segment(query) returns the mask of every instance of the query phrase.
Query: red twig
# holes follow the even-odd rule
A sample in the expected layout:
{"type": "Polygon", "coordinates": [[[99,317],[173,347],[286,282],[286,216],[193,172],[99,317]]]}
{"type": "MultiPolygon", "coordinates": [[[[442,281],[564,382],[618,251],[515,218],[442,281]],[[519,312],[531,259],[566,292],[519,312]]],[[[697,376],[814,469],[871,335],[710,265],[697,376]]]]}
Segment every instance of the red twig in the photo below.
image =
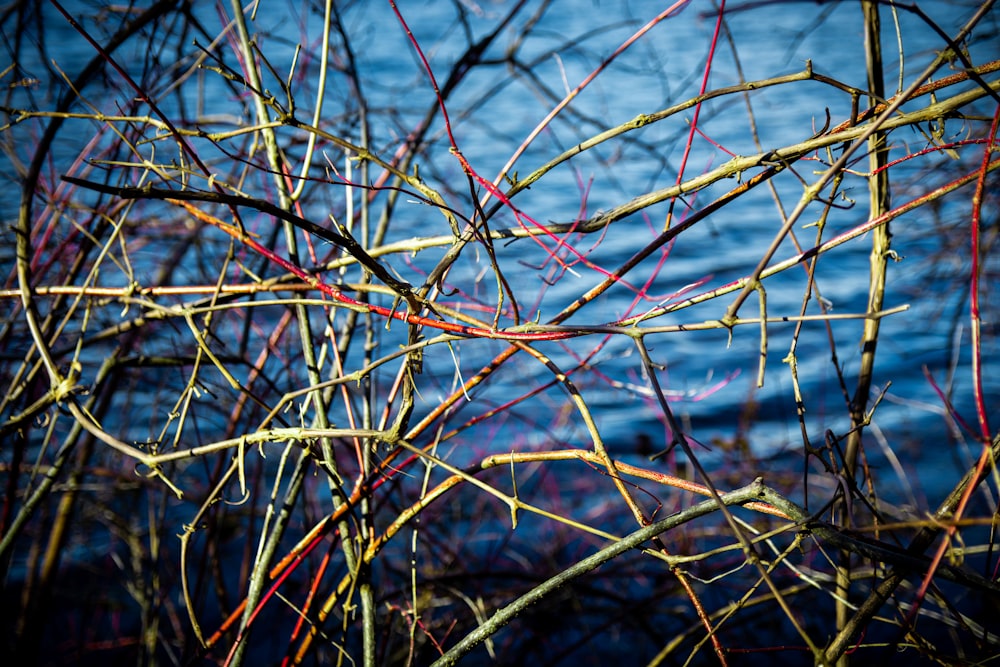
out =
{"type": "Polygon", "coordinates": [[[986,148],[983,155],[972,203],[970,302],[972,365],[975,407],[983,445],[988,449],[992,432],[988,423],[988,415],[982,388],[981,331],[980,298],[980,229],[982,218],[982,202],[991,154],[996,146],[997,131],[1000,120],[1000,105],[995,111],[986,148]]]}
{"type": "Polygon", "coordinates": [[[224,222],[202,211],[190,203],[174,199],[165,199],[169,202],[182,207],[201,221],[218,228],[311,285],[324,294],[332,298],[339,303],[364,312],[372,312],[388,319],[394,319],[407,323],[436,329],[464,337],[485,338],[508,340],[531,341],[560,340],[582,335],[572,331],[546,332],[507,332],[483,327],[464,325],[430,318],[360,301],[347,296],[334,286],[329,285],[290,261],[278,255],[258,242],[242,229],[224,222]]]}
{"type": "MultiPolygon", "coordinates": [[[[715,51],[720,34],[725,10],[725,0],[721,0],[718,10],[715,28],[706,59],[702,82],[699,91],[699,97],[703,96],[707,88],[715,51]]],[[[688,138],[678,171],[676,184],[681,185],[697,128],[702,103],[700,101],[695,105],[688,138]]]]}

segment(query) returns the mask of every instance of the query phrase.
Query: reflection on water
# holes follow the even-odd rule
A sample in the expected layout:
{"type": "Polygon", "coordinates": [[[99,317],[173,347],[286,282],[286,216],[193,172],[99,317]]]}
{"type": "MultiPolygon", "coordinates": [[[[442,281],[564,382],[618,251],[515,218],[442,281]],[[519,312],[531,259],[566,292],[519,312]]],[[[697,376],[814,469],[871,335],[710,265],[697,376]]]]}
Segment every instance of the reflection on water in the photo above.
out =
{"type": "MultiPolygon", "coordinates": [[[[761,327],[714,328],[737,293],[702,298],[751,272],[808,185],[844,148],[820,149],[662,246],[563,323],[596,328],[675,303],[676,310],[640,322],[663,330],[644,336],[666,399],[697,448],[698,459],[731,488],[763,473],[792,487],[802,503],[802,435],[787,354],[795,348],[806,435],[820,449],[851,429],[848,405],[860,360],[861,319],[795,322],[809,288],[807,271],[798,266],[763,281],[768,317],[789,319],[768,325],[764,387],[758,387],[761,327]]],[[[102,426],[127,443],[171,450],[204,444],[268,426],[307,426],[316,416],[301,390],[310,384],[288,302],[250,308],[271,296],[143,295],[137,290],[76,317],[70,303],[38,300],[42,315],[67,322],[54,337],[57,363],[80,368],[81,397],[92,396],[102,426]],[[168,309],[195,303],[203,308],[184,319],[168,309]],[[97,379],[102,363],[120,361],[108,382],[97,379]]],[[[340,8],[344,32],[334,36],[319,142],[299,205],[302,216],[362,239],[388,270],[419,287],[432,274],[451,242],[449,222],[415,183],[385,191],[378,164],[368,171],[329,136],[361,144],[363,124],[373,153],[390,162],[427,117],[434,117],[413,163],[403,165],[464,220],[474,217],[485,184],[470,181],[451,151],[432,88],[394,14],[381,4],[355,3],[340,8]],[[437,237],[439,242],[382,255],[377,248],[437,237]],[[370,193],[373,208],[358,214],[370,193]]],[[[973,420],[968,322],[968,193],[893,222],[896,259],[889,267],[886,307],[910,307],[883,320],[872,394],[887,390],[874,415],[866,452],[887,506],[918,512],[934,506],[969,463],[941,397],[963,418],[973,420]]],[[[177,209],[142,201],[94,215],[107,198],[59,183],[60,174],[113,185],[212,188],[161,127],[140,134],[136,118],[116,126],[132,144],[93,118],[68,121],[45,168],[34,210],[35,286],[57,283],[91,240],[119,237],[66,282],[120,288],[248,283],[284,270],[177,209]]],[[[510,3],[427,3],[400,8],[448,97],[454,140],[483,180],[491,181],[548,112],[660,8],[658,3],[572,0],[518,12],[460,80],[456,59],[497,28],[510,3]]],[[[548,361],[520,353],[468,391],[436,425],[413,438],[458,468],[506,452],[590,447],[594,438],[554,367],[569,376],[612,456],[636,465],[669,448],[654,465],[687,478],[696,476],[672,437],[633,339],[601,330],[582,338],[532,344],[548,361]]],[[[491,231],[584,223],[648,193],[672,186],[705,175],[732,159],[798,143],[850,119],[852,95],[812,80],[715,97],[702,103],[689,152],[693,107],[616,137],[570,158],[514,197],[512,207],[485,202],[491,231]]],[[[253,143],[253,98],[227,35],[208,48],[225,23],[209,3],[196,3],[190,34],[163,30],[126,43],[115,57],[158,105],[154,111],[113,73],[84,89],[74,112],[156,117],[162,110],[194,146],[212,178],[236,191],[275,201],[264,148],[253,143]]],[[[520,322],[548,322],[658,238],[760,171],[755,167],[620,218],[598,233],[495,240],[491,249],[506,285],[499,285],[485,244],[471,243],[438,284],[437,305],[490,324],[503,290],[499,327],[514,327],[513,293],[520,322]]],[[[693,3],[614,60],[526,148],[507,173],[506,188],[561,154],[644,114],[655,114],[698,94],[715,21],[708,4],[693,3]]],[[[732,3],[706,90],[813,69],[847,87],[866,89],[861,12],[854,3],[732,3]]],[[[512,535],[509,508],[472,490],[422,516],[419,572],[443,599],[453,572],[483,562],[479,592],[496,609],[513,574],[581,558],[604,543],[528,516],[512,535]]],[[[636,565],[599,577],[519,621],[529,637],[506,645],[528,659],[561,654],[558,644],[598,635],[606,616],[581,614],[572,628],[558,616],[581,601],[636,599],[621,635],[654,657],[661,622],[680,632],[698,622],[689,609],[667,614],[656,601],[678,598],[677,582],[658,567],[636,565]]],[[[330,386],[328,417],[338,428],[357,425],[365,398],[394,396],[401,347],[409,343],[403,323],[373,325],[371,342],[362,343],[363,316],[347,349],[337,349],[348,313],[316,301],[308,305],[322,378],[336,378],[390,356],[361,382],[330,386]]],[[[292,82],[296,120],[312,122],[321,22],[312,7],[262,12],[254,26],[268,94],[287,108],[286,80],[292,82]]],[[[293,454],[272,443],[253,448],[244,479],[226,486],[225,501],[195,527],[219,539],[195,542],[219,562],[247,563],[257,547],[242,521],[290,482],[293,454]]],[[[621,534],[635,527],[612,484],[580,461],[529,467],[513,489],[510,469],[486,478],[491,484],[621,534]]],[[[8,91],[8,108],[49,109],[64,89],[59,69],[73,76],[94,51],[47,3],[27,36],[43,29],[47,51],[24,48],[16,65],[45,85],[8,91]]],[[[507,347],[502,341],[458,339],[425,347],[412,427],[507,347]]],[[[871,242],[863,236],[821,257],[806,315],[864,313],[867,302],[871,242]]],[[[815,202],[776,253],[772,266],[867,219],[866,160],[852,163],[828,211],[815,202]]],[[[171,540],[228,465],[230,450],[171,469],[186,500],[134,498],[134,508],[167,528],[158,536],[122,524],[145,540],[171,540]]],[[[978,165],[970,151],[959,165],[936,156],[892,166],[895,204],[906,202],[978,165]]],[[[908,12],[883,21],[899,21],[907,86],[940,46],[932,31],[908,12]]],[[[128,569],[118,540],[104,532],[66,544],[64,565],[128,569]]],[[[10,150],[1,173],[17,182],[46,124],[43,118],[4,128],[10,150]]],[[[409,467],[394,478],[376,510],[380,529],[420,495],[419,472],[409,467]]],[[[292,520],[300,536],[330,510],[330,489],[320,474],[309,478],[307,507],[292,520]]],[[[415,554],[399,539],[377,565],[391,584],[406,591],[415,554]]],[[[3,378],[12,381],[32,342],[19,318],[4,335],[3,378]]],[[[366,450],[346,440],[335,443],[343,494],[350,494],[366,450]]],[[[241,222],[257,241],[287,254],[274,219],[247,209],[241,222]]],[[[984,325],[983,374],[988,407],[1000,394],[992,320],[984,325]]],[[[649,513],[672,513],[691,498],[639,484],[634,490],[649,513]]],[[[285,126],[276,130],[290,173],[299,174],[307,134],[285,126]]],[[[99,498],[83,525],[103,526],[126,511],[120,498],[99,498]]],[[[971,11],[933,1],[920,6],[953,33],[971,11]]],[[[893,160],[924,147],[927,136],[907,127],[891,135],[893,160]]],[[[338,249],[315,238],[299,255],[304,266],[336,260],[338,249]]],[[[84,27],[105,42],[118,24],[114,13],[81,17],[84,27]]],[[[365,277],[354,263],[321,274],[330,282],[358,283],[365,277]]],[[[24,548],[11,560],[11,579],[23,579],[37,553],[24,548]]],[[[838,486],[815,467],[812,490],[826,501],[838,486]]],[[[52,445],[38,434],[24,460],[49,460],[52,445]]],[[[122,486],[149,471],[115,457],[122,486]]],[[[203,578],[236,590],[248,576],[242,570],[203,578]]],[[[676,539],[721,547],[727,538],[708,530],[676,539]]],[[[56,410],[53,442],[73,431],[73,420],[56,410]]],[[[728,589],[697,583],[706,598],[721,607],[728,589]]],[[[16,286],[11,250],[0,250],[8,287],[16,286]]],[[[396,413],[399,399],[376,404],[371,421],[396,413]]],[[[739,315],[755,319],[764,305],[753,293],[739,315]]],[[[0,211],[8,222],[17,218],[16,199],[5,198],[0,211]]],[[[951,141],[973,126],[948,119],[951,141]]],[[[370,302],[394,309],[391,295],[375,293],[370,302]]],[[[894,89],[900,68],[890,61],[886,85],[894,89]]],[[[691,564],[695,577],[713,578],[711,567],[691,564]]],[[[201,610],[216,624],[232,610],[201,610]]],[[[385,444],[373,443],[368,456],[389,457],[385,444]]],[[[985,256],[986,275],[996,276],[995,253],[985,256]]],[[[972,41],[969,52],[983,62],[983,43],[972,41]]],[[[447,477],[440,468],[428,474],[428,486],[447,477]]],[[[719,567],[740,567],[739,553],[719,567]]],[[[311,580],[292,582],[304,596],[311,580]]]]}

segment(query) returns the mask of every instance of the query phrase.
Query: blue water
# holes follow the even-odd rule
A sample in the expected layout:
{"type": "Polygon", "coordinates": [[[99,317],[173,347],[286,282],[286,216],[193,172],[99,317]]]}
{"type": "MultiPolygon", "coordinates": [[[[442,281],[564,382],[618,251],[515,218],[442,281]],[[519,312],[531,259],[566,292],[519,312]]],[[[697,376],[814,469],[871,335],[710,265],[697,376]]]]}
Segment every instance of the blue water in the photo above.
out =
{"type": "MultiPolygon", "coordinates": [[[[892,384],[875,415],[875,429],[902,462],[904,475],[895,474],[877,436],[865,443],[889,502],[934,504],[957,480],[974,449],[963,449],[924,370],[946,389],[957,413],[973,422],[967,294],[969,188],[934,209],[919,209],[891,225],[900,261],[889,266],[887,307],[910,306],[882,322],[873,394],[892,384]]],[[[516,54],[533,79],[502,61],[534,7],[525,11],[482,56],[497,63],[474,70],[448,100],[455,140],[475,171],[491,181],[521,142],[562,96],[594,70],[619,44],[663,7],[663,3],[573,0],[549,6],[516,54]]],[[[673,409],[692,437],[710,447],[697,452],[709,469],[734,466],[726,442],[745,435],[754,458],[787,456],[785,469],[800,470],[801,437],[786,363],[794,324],[771,324],[765,386],[756,389],[760,327],[655,334],[646,338],[673,409]],[[746,405],[756,403],[755,417],[745,422],[746,405]]],[[[694,3],[654,29],[610,66],[537,138],[512,168],[521,179],[554,156],[597,133],[697,95],[715,21],[710,3],[694,3]]],[[[635,287],[650,283],[639,303],[627,286],[615,286],[569,319],[569,325],[600,325],[714,288],[749,274],[781,224],[771,193],[763,185],[692,228],[651,258],[626,278],[635,287]]],[[[590,150],[555,169],[513,200],[520,211],[542,224],[585,219],[676,181],[693,114],[690,109],[590,150]]],[[[865,88],[860,9],[853,3],[729,4],[729,24],[745,80],[761,79],[801,71],[809,59],[815,71],[865,88]]],[[[357,3],[343,10],[371,116],[371,147],[386,158],[436,103],[425,73],[387,3],[357,3]]],[[[609,339],[584,369],[576,368],[602,338],[591,336],[562,343],[536,345],[573,378],[614,456],[648,466],[636,445],[642,435],[661,448],[670,438],[633,344],[625,337],[609,339]]],[[[455,465],[514,449],[589,446],[589,437],[563,388],[555,387],[443,444],[455,465]]],[[[496,243],[499,262],[522,307],[522,319],[546,321],[603,278],[601,271],[578,263],[561,275],[537,243],[496,243]]],[[[849,117],[850,97],[817,82],[804,82],[755,91],[750,97],[761,142],[766,150],[804,140],[822,128],[828,111],[833,126],[849,117]]],[[[476,40],[491,31],[511,3],[403,3],[401,9],[442,85],[469,32],[476,40]],[[466,27],[456,21],[456,6],[466,7],[466,27]]],[[[249,97],[208,70],[189,72],[194,52],[187,40],[174,72],[157,83],[163,109],[209,130],[234,129],[230,119],[249,124],[249,97]],[[183,105],[165,88],[188,72],[183,105]]],[[[827,430],[841,437],[851,426],[822,322],[805,324],[797,348],[809,439],[820,445],[827,430]]],[[[755,154],[744,98],[734,94],[704,103],[698,128],[725,151],[696,136],[685,170],[686,180],[724,164],[731,154],[755,154]]],[[[264,9],[255,27],[259,44],[279,78],[291,71],[295,44],[304,44],[294,74],[310,83],[318,71],[319,17],[264,9]]],[[[416,420],[505,347],[497,341],[463,340],[427,348],[416,420]]],[[[865,311],[870,240],[867,235],[829,253],[818,263],[817,284],[835,314],[865,311]]],[[[669,206],[663,202],[613,224],[604,235],[566,238],[602,270],[612,271],[661,232],[669,206]]],[[[123,440],[143,441],[160,433],[178,377],[166,374],[138,380],[127,401],[111,410],[123,440]]],[[[522,353],[498,371],[444,427],[445,432],[552,379],[546,369],[522,353]]],[[[427,136],[428,146],[418,162],[421,176],[458,212],[473,215],[468,183],[449,147],[439,115],[427,136]]],[[[448,286],[463,292],[439,300],[454,307],[478,303],[487,322],[496,303],[496,287],[484,249],[469,246],[448,275],[448,286]]],[[[441,214],[404,193],[394,208],[386,243],[450,233],[441,214]]],[[[329,76],[323,127],[357,143],[357,104],[344,75],[329,76]]],[[[892,169],[895,205],[910,200],[931,182],[952,178],[947,159],[934,157],[892,169]]],[[[929,29],[907,12],[899,12],[907,85],[941,48],[929,29]]],[[[227,242],[210,233],[175,267],[174,283],[210,283],[227,242]]],[[[47,4],[43,12],[57,66],[75,73],[92,51],[47,4]]],[[[797,316],[805,287],[805,272],[797,267],[766,281],[769,316],[797,316]]],[[[311,185],[302,203],[307,216],[319,222],[345,215],[347,196],[358,206],[361,194],[337,185],[311,185]]],[[[983,381],[991,422],[996,428],[1000,390],[994,308],[984,309],[983,381]]],[[[830,324],[848,393],[853,395],[860,355],[860,319],[830,324]]],[[[831,212],[824,240],[867,219],[866,183],[849,175],[842,187],[855,206],[831,212]]],[[[645,327],[718,321],[736,293],[644,322],[645,327]]],[[[175,239],[150,231],[151,244],[137,243],[129,256],[141,281],[150,281],[175,239]]],[[[79,120],[62,133],[51,174],[67,173],[97,125],[79,120]]],[[[444,253],[440,247],[382,260],[403,278],[417,285],[444,253]]],[[[200,407],[199,436],[209,443],[223,430],[227,395],[222,388],[200,407]]],[[[950,34],[970,16],[972,3],[928,2],[920,6],[950,34]]],[[[738,63],[723,39],[712,67],[709,90],[739,83],[738,63]]],[[[730,178],[677,202],[673,225],[737,184],[730,178]]],[[[192,351],[182,327],[143,342],[145,354],[192,351]]],[[[87,99],[110,114],[132,94],[110,74],[115,94],[93,87],[87,99]]],[[[893,90],[899,74],[892,17],[885,13],[886,87],[893,90]]],[[[282,372],[273,361],[269,402],[305,384],[305,376],[282,372]]],[[[799,178],[787,171],[773,181],[787,214],[803,192],[799,178]]],[[[328,160],[345,174],[343,151],[323,143],[309,175],[321,178],[328,160]]],[[[925,138],[907,129],[893,134],[893,158],[924,147],[925,138]]],[[[145,65],[141,47],[132,42],[118,53],[129,74],[141,80],[145,65]]],[[[813,204],[795,228],[803,248],[812,247],[820,206],[813,204]]],[[[13,92],[11,106],[46,106],[47,87],[13,92]]],[[[223,178],[235,173],[227,156],[200,142],[199,149],[223,178]]],[[[106,349],[95,345],[82,355],[84,383],[94,375],[106,349]]],[[[379,352],[389,354],[403,341],[403,326],[381,333],[379,352]]],[[[27,123],[10,130],[25,156],[38,128],[27,123]]],[[[314,104],[311,84],[296,97],[298,119],[309,121],[314,104]]],[[[207,2],[196,11],[212,36],[220,30],[219,17],[207,2]]],[[[968,46],[976,63],[995,57],[994,45],[975,39],[968,46]]],[[[170,161],[172,147],[163,142],[138,148],[151,159],[170,161]]],[[[253,173],[242,188],[267,198],[270,179],[253,173]]],[[[492,230],[518,226],[511,212],[503,209],[489,221],[492,230]]],[[[801,160],[794,172],[813,183],[822,164],[801,160]]],[[[261,342],[283,311],[260,311],[261,342]]],[[[384,396],[396,367],[391,364],[372,375],[384,396]]],[[[248,213],[246,224],[264,236],[273,222],[248,213]]],[[[301,134],[287,147],[295,173],[303,150],[301,134]]],[[[18,63],[49,86],[45,63],[18,63]]],[[[123,285],[124,274],[103,268],[100,284],[123,285]]],[[[244,254],[242,260],[267,276],[281,273],[244,254]]],[[[980,148],[966,148],[961,169],[972,169],[980,148]]],[[[281,350],[294,358],[297,335],[290,330],[281,350]]],[[[264,85],[283,102],[278,78],[268,74],[264,85]]],[[[757,316],[757,296],[752,294],[739,314],[757,316]]],[[[14,216],[16,201],[0,201],[3,218],[14,216]]],[[[997,279],[996,257],[986,257],[986,276],[997,279]]],[[[347,416],[338,402],[330,419],[343,426],[347,416]]],[[[955,118],[946,126],[953,139],[965,130],[955,118]]],[[[774,261],[796,254],[787,239],[774,261]]],[[[384,193],[373,206],[373,221],[383,212],[384,193]]],[[[241,335],[230,320],[219,335],[241,335]]],[[[3,177],[16,179],[11,162],[4,161],[3,177]]],[[[86,20],[84,25],[98,33],[107,26],[86,20]]],[[[223,47],[227,66],[237,67],[231,52],[223,47]]],[[[361,362],[356,348],[347,366],[361,362]]],[[[819,314],[814,298],[807,314],[819,314]]],[[[500,325],[514,324],[507,311],[500,325]]],[[[995,207],[986,222],[996,226],[995,207]]]]}

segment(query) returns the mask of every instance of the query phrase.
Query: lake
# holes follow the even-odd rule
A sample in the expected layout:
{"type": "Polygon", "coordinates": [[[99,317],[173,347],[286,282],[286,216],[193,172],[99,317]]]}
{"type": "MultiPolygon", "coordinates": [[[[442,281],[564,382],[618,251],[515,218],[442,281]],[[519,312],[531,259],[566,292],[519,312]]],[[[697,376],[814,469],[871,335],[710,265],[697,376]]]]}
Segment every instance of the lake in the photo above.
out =
{"type": "MultiPolygon", "coordinates": [[[[320,112],[316,112],[323,48],[322,2],[259,7],[250,27],[262,78],[258,95],[242,64],[228,6],[197,2],[187,17],[173,10],[113,51],[116,64],[81,89],[40,171],[30,224],[32,287],[72,286],[93,291],[35,298],[58,373],[76,372],[77,397],[110,436],[146,455],[209,445],[272,428],[327,428],[303,389],[326,380],[323,416],[331,428],[388,430],[400,413],[399,378],[414,378],[413,412],[399,434],[436,457],[415,463],[403,454],[377,474],[372,467],[398,454],[382,440],[337,433],[329,478],[311,462],[281,554],[332,510],[331,490],[350,496],[363,469],[380,492],[342,528],[382,530],[434,485],[490,456],[595,448],[595,433],[616,461],[698,481],[691,452],[723,491],[764,475],[793,500],[818,510],[844,482],[821,462],[841,468],[861,361],[873,231],[820,254],[811,278],[805,262],[764,278],[737,312],[742,321],[726,328],[728,310],[795,206],[854,137],[822,143],[831,127],[844,132],[868,106],[863,16],[858,3],[729,2],[720,25],[715,4],[593,1],[422,3],[341,3],[337,9],[320,112]],[[298,231],[298,264],[338,290],[306,289],[278,260],[292,255],[274,212],[235,196],[281,204],[255,101],[263,99],[299,217],[327,229],[326,239],[298,231]],[[389,289],[357,290],[368,278],[344,238],[357,239],[385,275],[426,291],[420,332],[387,315],[407,310],[389,289]],[[215,285],[248,286],[272,279],[295,288],[210,297],[215,285]],[[208,193],[185,208],[132,188],[208,193]],[[470,384],[510,344],[503,331],[529,346],[470,384]],[[657,384],[692,450],[683,452],[657,395],[657,384]],[[767,358],[761,362],[760,294],[766,294],[767,358]],[[468,233],[467,243],[444,272],[455,231],[468,233]],[[794,350],[804,413],[800,423],[789,355],[794,350]],[[612,286],[596,289],[631,259],[646,254],[612,286]],[[655,368],[655,384],[636,344],[638,327],[655,368]],[[301,336],[309,335],[318,361],[311,377],[301,336]],[[754,185],[715,210],[712,203],[746,183],[754,185]],[[611,55],[658,15],[663,17],[619,54],[611,55]],[[427,67],[444,93],[445,122],[427,67]],[[295,323],[303,313],[312,325],[307,335],[295,323]],[[676,108],[705,90],[702,104],[676,108]],[[458,322],[477,331],[447,335],[458,322]],[[736,170],[738,156],[759,156],[736,170]]],[[[237,444],[169,463],[165,477],[186,494],[181,501],[145,466],[80,431],[68,408],[44,402],[50,387],[20,305],[12,230],[0,256],[5,278],[2,376],[11,389],[0,410],[7,434],[21,438],[1,458],[12,475],[6,501],[25,535],[4,554],[15,589],[38,578],[40,548],[62,544],[54,572],[92,569],[125,588],[113,572],[145,577],[140,561],[178,560],[176,535],[197,524],[194,562],[230,565],[198,572],[200,610],[210,633],[242,597],[269,501],[294,487],[293,461],[304,442],[322,459],[318,438],[277,438],[239,449],[248,463],[222,482],[237,444]],[[78,498],[79,524],[57,539],[47,529],[59,492],[28,513],[23,507],[48,470],[78,498]]],[[[926,519],[979,455],[970,301],[972,184],[894,219],[881,325],[869,397],[861,487],[896,521],[926,519]]],[[[422,514],[414,534],[400,533],[373,566],[388,627],[407,618],[410,567],[439,584],[457,571],[484,577],[461,592],[480,615],[505,605],[504,587],[525,572],[554,572],[636,528],[635,519],[598,464],[535,462],[483,475],[490,487],[602,532],[601,538],[525,512],[516,531],[504,501],[468,484],[422,514]]],[[[0,19],[15,64],[6,76],[3,177],[20,186],[61,96],[96,50],[50,3],[0,19]]],[[[984,98],[888,134],[892,208],[916,200],[979,167],[993,109],[984,98]]],[[[920,11],[882,9],[886,98],[908,88],[944,47],[933,27],[953,36],[979,7],[974,2],[922,2],[920,11]]],[[[767,264],[772,267],[869,220],[869,164],[862,146],[837,181],[818,191],[767,264]]],[[[995,315],[997,193],[995,172],[986,177],[980,263],[982,405],[995,433],[1000,386],[995,315]]],[[[654,591],[680,606],[670,633],[698,623],[662,565],[629,561],[628,581],[601,580],[607,595],[654,591]]],[[[145,10],[63,3],[98,44],[145,10]]],[[[695,498],[643,480],[630,489],[648,518],[691,505],[695,498]]],[[[165,566],[169,582],[150,589],[170,600],[171,641],[190,640],[177,567],[165,566]]],[[[606,616],[587,616],[588,630],[561,626],[559,606],[532,621],[570,644],[600,635],[606,616]]],[[[964,45],[976,66],[996,59],[997,14],[992,10],[964,45]]],[[[734,541],[722,523],[678,536],[675,546],[702,552],[734,541]]],[[[715,610],[748,589],[705,584],[721,569],[691,565],[715,610]]],[[[555,660],[560,650],[507,639],[512,654],[555,660]]],[[[647,661],[663,637],[629,626],[647,661]]],[[[18,199],[0,200],[6,230],[17,228],[18,199]]],[[[935,92],[939,103],[978,86],[965,80],[935,92]]],[[[291,642],[280,639],[265,650],[277,661],[291,642]]],[[[924,94],[901,108],[915,114],[930,103],[924,94]]],[[[961,72],[957,58],[930,78],[961,72]]],[[[671,615],[648,598],[650,619],[671,615]]],[[[270,609],[284,633],[295,620],[270,609]]],[[[323,577],[314,561],[301,587],[323,577]]],[[[140,596],[117,589],[125,609],[140,596]]],[[[341,640],[356,650],[358,637],[345,629],[341,640]]],[[[752,628],[735,643],[752,646],[752,628]]]]}

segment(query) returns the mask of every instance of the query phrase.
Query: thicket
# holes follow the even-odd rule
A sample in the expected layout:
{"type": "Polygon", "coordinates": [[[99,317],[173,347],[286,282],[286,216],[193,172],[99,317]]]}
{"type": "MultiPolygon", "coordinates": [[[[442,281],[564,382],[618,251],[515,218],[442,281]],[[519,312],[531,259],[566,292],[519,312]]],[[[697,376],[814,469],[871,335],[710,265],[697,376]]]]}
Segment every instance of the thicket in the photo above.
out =
{"type": "Polygon", "coordinates": [[[52,1],[0,7],[3,167],[0,327],[3,618],[5,651],[15,662],[177,664],[749,664],[874,664],[903,653],[908,663],[981,664],[1000,652],[998,628],[996,312],[1000,82],[994,2],[684,3],[512,2],[70,3],[52,1]]]}

